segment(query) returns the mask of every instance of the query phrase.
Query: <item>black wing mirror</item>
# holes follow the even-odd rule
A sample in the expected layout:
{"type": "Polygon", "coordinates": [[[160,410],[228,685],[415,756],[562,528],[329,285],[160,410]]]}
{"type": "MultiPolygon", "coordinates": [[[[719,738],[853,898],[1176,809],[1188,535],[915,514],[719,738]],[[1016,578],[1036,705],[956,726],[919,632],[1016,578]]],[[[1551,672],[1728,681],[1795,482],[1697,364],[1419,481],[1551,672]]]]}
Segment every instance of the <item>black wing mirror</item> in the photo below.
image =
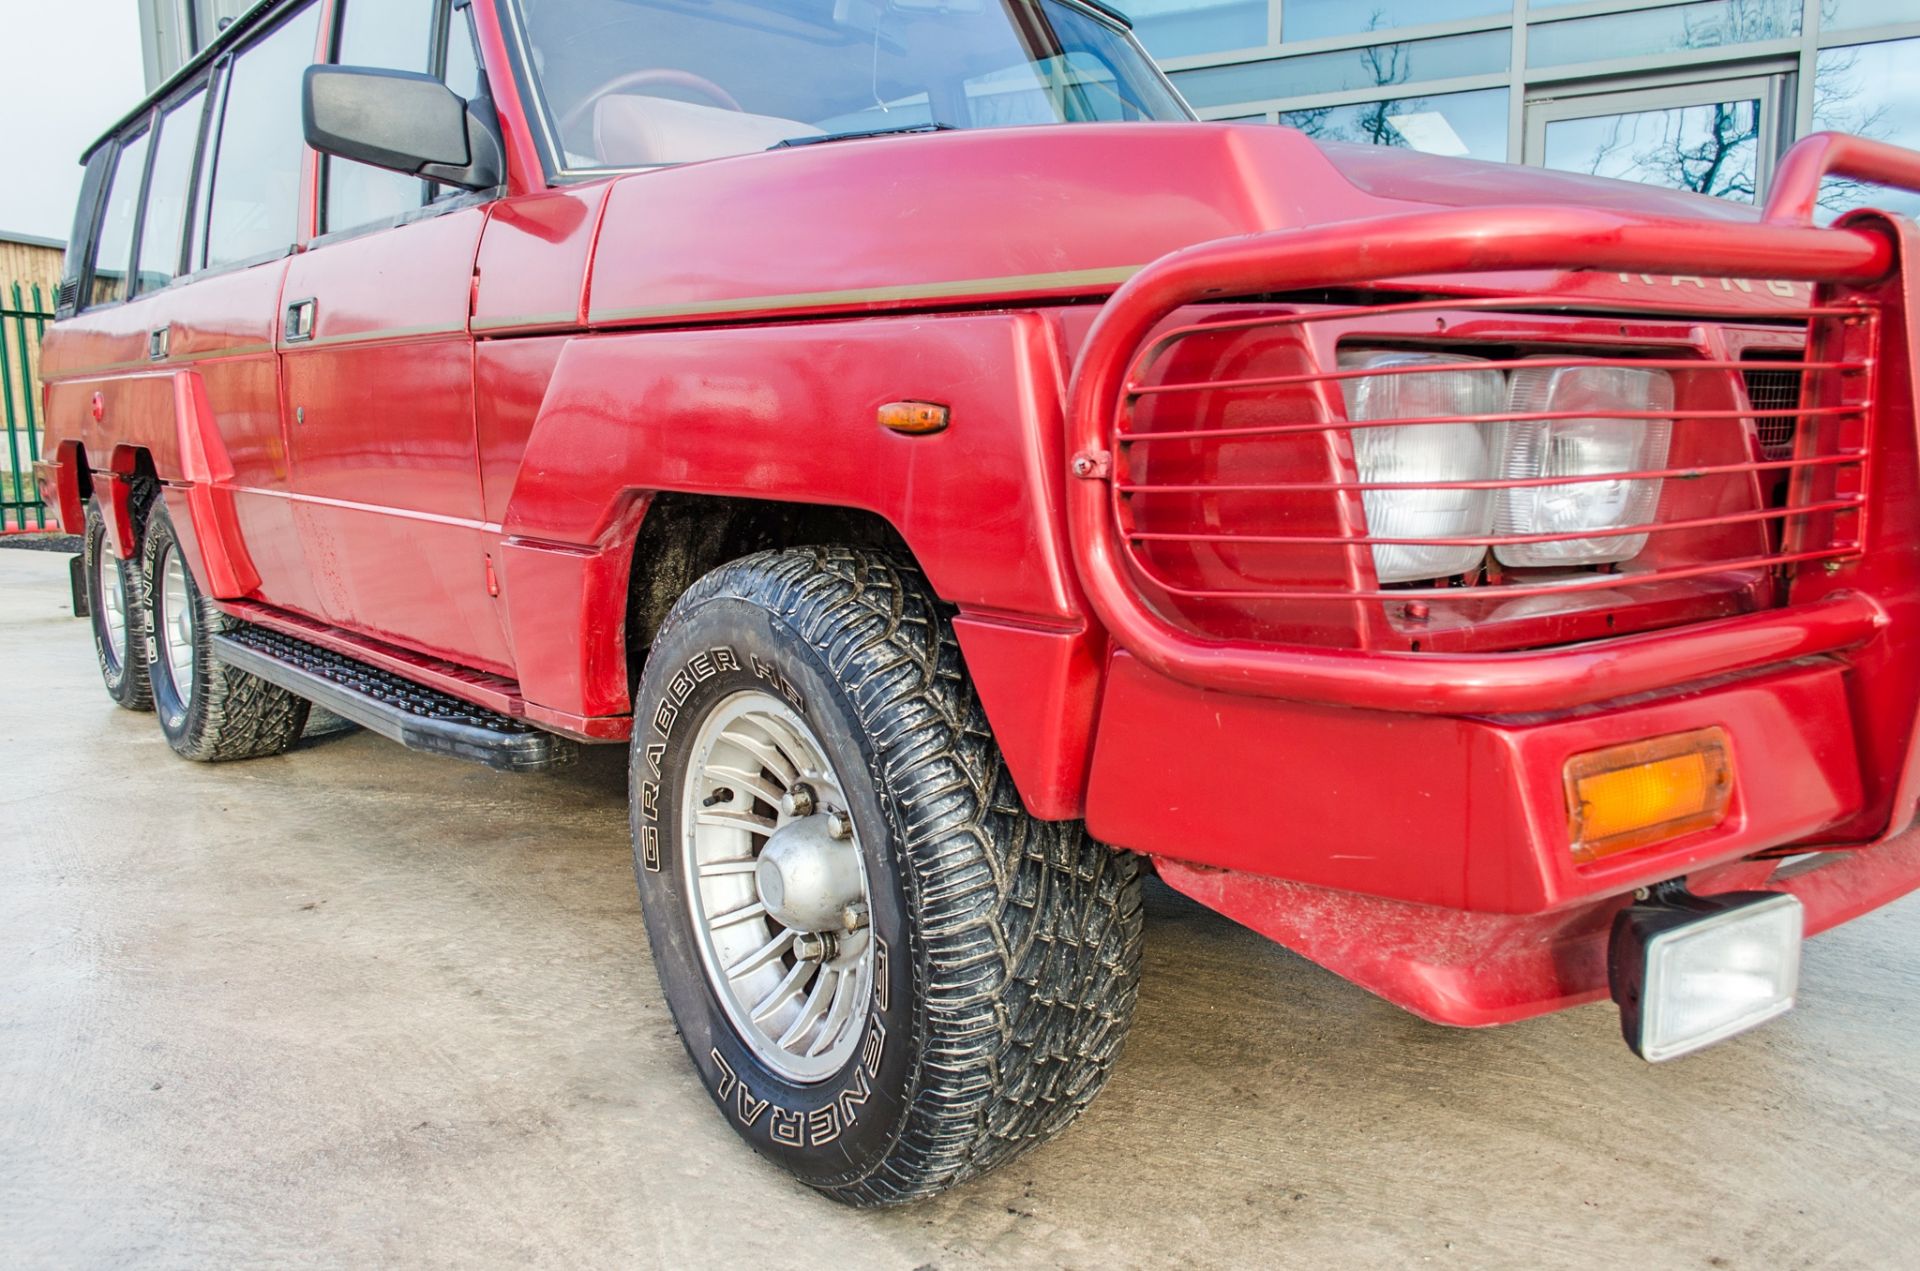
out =
{"type": "Polygon", "coordinates": [[[307,144],[323,153],[472,190],[492,189],[503,179],[502,148],[493,119],[483,103],[468,103],[431,75],[360,67],[312,66],[305,73],[303,113],[307,144]]]}

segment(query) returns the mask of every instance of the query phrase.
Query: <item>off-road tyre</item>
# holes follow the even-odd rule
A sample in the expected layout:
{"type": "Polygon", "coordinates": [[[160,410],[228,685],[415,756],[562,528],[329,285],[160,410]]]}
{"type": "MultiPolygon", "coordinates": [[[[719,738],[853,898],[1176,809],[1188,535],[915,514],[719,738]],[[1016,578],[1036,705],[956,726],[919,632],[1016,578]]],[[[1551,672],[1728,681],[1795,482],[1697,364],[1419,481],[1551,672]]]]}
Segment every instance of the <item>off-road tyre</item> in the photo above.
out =
{"type": "Polygon", "coordinates": [[[145,578],[139,559],[116,560],[107,534],[105,514],[97,497],[87,503],[83,540],[83,560],[91,634],[103,681],[110,696],[121,708],[138,712],[152,711],[153,703],[145,646],[146,622],[144,615],[146,604],[145,578]],[[108,587],[117,592],[118,612],[125,619],[112,634],[108,628],[115,626],[113,597],[103,593],[108,587]]]}
{"type": "Polygon", "coordinates": [[[964,667],[948,620],[915,568],[880,552],[833,547],[764,552],[709,573],[678,600],[655,639],[636,698],[629,794],[636,870],[649,939],[666,998],[701,1081],[736,1131],[762,1154],[836,1200],[859,1205],[888,1205],[926,1196],[1003,1164],[1064,1129],[1107,1082],[1136,1006],[1142,944],[1139,858],[1093,842],[1081,824],[1037,821],[1023,809],[964,667]],[[723,702],[772,688],[821,740],[849,805],[866,874],[877,963],[860,1046],[833,1076],[801,1085],[762,1063],[729,1019],[703,966],[688,888],[683,805],[695,733],[723,702]]]}
{"type": "Polygon", "coordinates": [[[145,650],[156,712],[170,747],[181,756],[199,762],[223,762],[281,754],[301,736],[311,707],[307,700],[222,662],[213,649],[212,637],[240,626],[205,597],[180,553],[179,541],[164,504],[156,502],[147,520],[142,549],[142,569],[150,601],[143,610],[146,621],[145,650]],[[177,676],[171,658],[175,627],[168,612],[166,572],[171,561],[179,561],[191,631],[184,648],[190,650],[190,674],[177,676]]]}

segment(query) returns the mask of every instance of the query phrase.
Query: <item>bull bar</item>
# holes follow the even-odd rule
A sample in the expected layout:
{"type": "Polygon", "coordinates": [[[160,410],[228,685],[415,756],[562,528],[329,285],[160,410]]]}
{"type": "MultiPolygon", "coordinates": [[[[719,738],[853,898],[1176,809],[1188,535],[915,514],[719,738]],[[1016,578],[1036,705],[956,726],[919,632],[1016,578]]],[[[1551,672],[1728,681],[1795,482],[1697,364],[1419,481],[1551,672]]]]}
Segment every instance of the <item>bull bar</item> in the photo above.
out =
{"type": "MultiPolygon", "coordinates": [[[[1121,653],[1176,687],[1261,699],[1282,712],[1348,707],[1434,716],[1505,716],[1509,725],[1601,702],[1647,701],[1664,690],[1850,649],[1874,668],[1887,666],[1889,631],[1912,624],[1914,606],[1905,594],[1830,586],[1778,608],[1655,631],[1519,652],[1400,652],[1207,637],[1162,616],[1139,590],[1115,501],[1126,482],[1119,450],[1140,351],[1177,309],[1199,303],[1356,290],[1378,283],[1458,279],[1459,275],[1592,270],[1814,283],[1816,315],[1834,294],[1875,292],[1862,329],[1887,332],[1868,359],[1889,366],[1912,358],[1913,297],[1899,277],[1901,247],[1920,240],[1867,212],[1829,229],[1810,225],[1822,179],[1836,175],[1920,192],[1920,154],[1841,134],[1815,134],[1785,155],[1761,220],[1745,225],[1552,207],[1430,211],[1212,241],[1153,262],[1114,295],[1088,333],[1069,387],[1066,508],[1075,566],[1089,605],[1121,653]]],[[[1608,995],[1607,931],[1630,890],[1656,877],[1684,876],[1701,895],[1744,889],[1794,894],[1805,905],[1808,936],[1849,920],[1920,886],[1920,829],[1911,825],[1920,783],[1911,755],[1910,716],[1878,721],[1894,750],[1864,750],[1861,761],[1884,763],[1887,793],[1809,846],[1662,854],[1550,888],[1529,907],[1438,903],[1357,890],[1249,861],[1215,863],[1166,841],[1144,844],[1168,884],[1428,1020],[1467,1027],[1504,1023],[1608,995]]],[[[1890,378],[1899,389],[1865,409],[1912,430],[1912,366],[1890,378]]],[[[1088,823],[1121,843],[1151,822],[1096,806],[1088,823]]],[[[1113,790],[1142,775],[1143,754],[1116,757],[1113,790]]],[[[1912,438],[1900,440],[1904,463],[1913,459],[1912,438]]],[[[1811,662],[1785,674],[1820,675],[1811,662]]]]}
{"type": "Polygon", "coordinates": [[[1866,227],[1814,228],[1809,224],[1821,180],[1832,174],[1920,191],[1920,154],[1842,134],[1822,133],[1801,140],[1784,159],[1764,216],[1754,225],[1641,216],[1594,210],[1524,206],[1420,212],[1216,240],[1170,254],[1151,264],[1115,293],[1088,334],[1069,388],[1067,512],[1073,555],[1089,604],[1118,646],[1165,676],[1193,687],[1264,697],[1427,714],[1515,713],[1574,707],[1858,646],[1887,624],[1883,609],[1868,595],[1844,592],[1798,606],[1553,650],[1511,653],[1413,653],[1306,647],[1210,639],[1181,629],[1146,605],[1133,585],[1115,533],[1111,495],[1116,478],[1113,427],[1125,406],[1134,356],[1156,327],[1184,305],[1262,295],[1310,292],[1431,276],[1557,270],[1671,273],[1723,278],[1764,277],[1826,285],[1865,285],[1887,278],[1899,265],[1891,237],[1866,227]]]}

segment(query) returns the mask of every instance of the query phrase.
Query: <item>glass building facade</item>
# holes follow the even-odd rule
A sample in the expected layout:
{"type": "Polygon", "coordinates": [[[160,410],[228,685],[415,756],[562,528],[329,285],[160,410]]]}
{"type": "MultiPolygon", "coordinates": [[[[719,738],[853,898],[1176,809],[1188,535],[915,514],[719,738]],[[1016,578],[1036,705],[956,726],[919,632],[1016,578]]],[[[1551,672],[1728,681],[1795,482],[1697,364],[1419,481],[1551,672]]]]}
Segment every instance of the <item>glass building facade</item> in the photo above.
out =
{"type": "Polygon", "coordinates": [[[254,0],[137,0],[148,91],[168,78],[210,41],[228,23],[253,5],[254,0]]]}
{"type": "MultiPolygon", "coordinates": [[[[1316,137],[1600,174],[1751,202],[1763,198],[1780,154],[1799,135],[1832,128],[1920,148],[1920,0],[1122,0],[1139,36],[1203,118],[1286,124],[1316,137]]],[[[1920,214],[1920,197],[1832,183],[1822,194],[1827,217],[1864,202],[1920,214]]]]}

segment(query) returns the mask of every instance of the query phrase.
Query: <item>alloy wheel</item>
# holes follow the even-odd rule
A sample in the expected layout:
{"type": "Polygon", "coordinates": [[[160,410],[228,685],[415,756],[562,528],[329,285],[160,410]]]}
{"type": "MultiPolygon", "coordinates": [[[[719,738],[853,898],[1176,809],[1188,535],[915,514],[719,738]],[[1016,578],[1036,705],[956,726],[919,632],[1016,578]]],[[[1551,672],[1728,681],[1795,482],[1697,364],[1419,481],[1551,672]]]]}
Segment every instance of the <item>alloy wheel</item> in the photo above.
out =
{"type": "Polygon", "coordinates": [[[684,788],[683,845],[687,898],[708,982],[740,1037],[762,1062],[797,1083],[823,1080],[838,1071],[853,1053],[873,988],[874,956],[868,921],[869,892],[865,864],[840,782],[811,728],[785,703],[766,693],[744,690],[721,701],[706,717],[694,743],[692,768],[684,788]]]}

